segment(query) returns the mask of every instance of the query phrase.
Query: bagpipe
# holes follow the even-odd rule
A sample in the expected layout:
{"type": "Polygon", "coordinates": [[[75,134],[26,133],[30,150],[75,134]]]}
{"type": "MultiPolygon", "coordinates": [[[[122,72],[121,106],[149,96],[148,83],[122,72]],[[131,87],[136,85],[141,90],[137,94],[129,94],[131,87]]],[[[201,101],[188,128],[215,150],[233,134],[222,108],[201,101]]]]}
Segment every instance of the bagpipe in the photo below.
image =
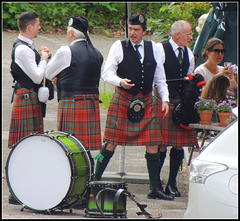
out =
{"type": "Polygon", "coordinates": [[[172,117],[173,117],[174,122],[178,124],[181,127],[187,130],[191,130],[193,128],[189,127],[190,122],[191,123],[197,123],[199,120],[198,112],[195,108],[195,103],[200,95],[201,95],[202,86],[206,84],[206,82],[201,74],[196,74],[194,75],[190,74],[183,78],[173,79],[167,80],[168,82],[171,81],[185,81],[183,89],[181,95],[181,102],[177,104],[174,108],[172,117]]]}

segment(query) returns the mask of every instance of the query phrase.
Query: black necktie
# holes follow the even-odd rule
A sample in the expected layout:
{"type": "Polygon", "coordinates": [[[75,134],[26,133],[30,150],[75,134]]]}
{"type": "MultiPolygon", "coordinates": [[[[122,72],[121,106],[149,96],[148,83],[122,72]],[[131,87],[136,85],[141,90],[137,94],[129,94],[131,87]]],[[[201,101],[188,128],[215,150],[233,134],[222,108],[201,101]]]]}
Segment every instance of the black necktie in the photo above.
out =
{"type": "Polygon", "coordinates": [[[182,63],[182,48],[180,47],[178,47],[179,52],[178,56],[178,60],[181,65],[182,63]]]}
{"type": "Polygon", "coordinates": [[[138,49],[141,45],[135,45],[136,51],[139,57],[140,60],[142,58],[140,53],[138,49]]]}

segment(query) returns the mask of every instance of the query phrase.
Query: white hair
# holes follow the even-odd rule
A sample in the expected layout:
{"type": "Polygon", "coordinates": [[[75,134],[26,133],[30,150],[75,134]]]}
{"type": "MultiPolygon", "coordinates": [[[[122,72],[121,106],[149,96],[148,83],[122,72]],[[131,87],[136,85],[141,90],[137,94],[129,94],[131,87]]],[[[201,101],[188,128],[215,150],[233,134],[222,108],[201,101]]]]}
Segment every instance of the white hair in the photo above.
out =
{"type": "Polygon", "coordinates": [[[86,38],[83,32],[80,31],[72,27],[68,26],[68,31],[73,31],[74,32],[74,36],[77,38],[83,39],[87,39],[86,38]]]}
{"type": "Polygon", "coordinates": [[[177,20],[179,21],[174,22],[171,27],[171,30],[170,35],[173,37],[177,31],[178,32],[183,33],[184,31],[185,25],[190,25],[187,21],[181,20],[177,20]]]}
{"type": "Polygon", "coordinates": [[[198,20],[198,27],[197,25],[196,30],[198,32],[199,36],[201,32],[205,22],[208,16],[208,14],[204,14],[200,16],[198,20]]]}

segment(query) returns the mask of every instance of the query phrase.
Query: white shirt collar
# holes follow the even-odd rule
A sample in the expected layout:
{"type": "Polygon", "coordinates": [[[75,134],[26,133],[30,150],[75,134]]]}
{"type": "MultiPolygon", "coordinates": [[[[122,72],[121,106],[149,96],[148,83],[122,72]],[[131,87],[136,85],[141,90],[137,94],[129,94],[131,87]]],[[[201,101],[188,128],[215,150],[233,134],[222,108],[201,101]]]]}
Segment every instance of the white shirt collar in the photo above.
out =
{"type": "Polygon", "coordinates": [[[181,47],[183,50],[184,52],[184,48],[185,47],[179,46],[172,40],[174,39],[170,38],[169,43],[171,44],[174,51],[178,51],[178,48],[181,47]]]}
{"type": "MultiPolygon", "coordinates": [[[[144,42],[143,43],[143,38],[140,43],[137,45],[139,45],[143,46],[144,42]]],[[[131,42],[133,47],[135,47],[136,43],[135,45],[132,41],[129,42],[131,42]]]]}
{"type": "Polygon", "coordinates": [[[33,41],[30,39],[23,36],[19,34],[18,38],[23,41],[31,45],[33,45],[33,41]]]}
{"type": "Polygon", "coordinates": [[[70,44],[71,45],[75,43],[76,42],[81,41],[85,41],[85,39],[77,39],[73,40],[70,44]]]}

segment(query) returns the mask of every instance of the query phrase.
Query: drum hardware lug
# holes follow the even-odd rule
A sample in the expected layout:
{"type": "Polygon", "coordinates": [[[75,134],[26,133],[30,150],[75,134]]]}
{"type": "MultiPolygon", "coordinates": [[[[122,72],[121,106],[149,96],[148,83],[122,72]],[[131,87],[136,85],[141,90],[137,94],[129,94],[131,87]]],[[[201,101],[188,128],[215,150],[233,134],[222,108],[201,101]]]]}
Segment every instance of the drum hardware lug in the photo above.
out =
{"type": "Polygon", "coordinates": [[[76,153],[73,152],[71,153],[70,154],[70,155],[79,154],[81,154],[81,152],[74,152],[76,153]]]}
{"type": "Polygon", "coordinates": [[[25,208],[26,208],[24,204],[22,206],[21,212],[23,212],[25,208]]]}
{"type": "Polygon", "coordinates": [[[81,178],[81,176],[72,176],[72,179],[76,179],[81,178]]]}

